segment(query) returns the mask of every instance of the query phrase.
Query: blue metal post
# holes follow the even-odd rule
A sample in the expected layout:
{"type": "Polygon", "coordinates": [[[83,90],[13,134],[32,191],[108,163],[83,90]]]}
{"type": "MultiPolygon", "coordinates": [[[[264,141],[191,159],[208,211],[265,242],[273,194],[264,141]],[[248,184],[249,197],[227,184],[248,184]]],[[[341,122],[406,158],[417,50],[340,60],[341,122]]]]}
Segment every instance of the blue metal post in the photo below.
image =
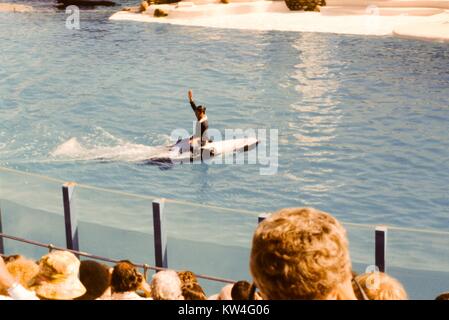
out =
{"type": "Polygon", "coordinates": [[[375,229],[375,264],[378,268],[380,272],[385,272],[386,268],[386,253],[387,247],[386,249],[387,241],[387,227],[385,226],[377,226],[375,229]]]}
{"type": "Polygon", "coordinates": [[[154,241],[155,263],[157,267],[168,268],[167,251],[167,236],[165,228],[165,217],[163,209],[164,205],[164,199],[157,199],[159,200],[154,200],[152,204],[153,214],[154,241]]]}
{"type": "Polygon", "coordinates": [[[73,205],[73,196],[74,188],[76,184],[73,182],[68,182],[63,185],[62,189],[63,199],[64,215],[65,223],[66,241],[66,245],[68,249],[79,251],[78,227],[76,214],[73,205]]]}
{"type": "MultiPolygon", "coordinates": [[[[3,237],[0,236],[0,254],[5,254],[5,250],[3,237]]],[[[3,233],[2,220],[2,216],[1,207],[0,209],[0,233],[3,233]]]]}
{"type": "Polygon", "coordinates": [[[261,213],[258,217],[258,223],[260,223],[264,220],[269,216],[269,213],[261,213]]]}

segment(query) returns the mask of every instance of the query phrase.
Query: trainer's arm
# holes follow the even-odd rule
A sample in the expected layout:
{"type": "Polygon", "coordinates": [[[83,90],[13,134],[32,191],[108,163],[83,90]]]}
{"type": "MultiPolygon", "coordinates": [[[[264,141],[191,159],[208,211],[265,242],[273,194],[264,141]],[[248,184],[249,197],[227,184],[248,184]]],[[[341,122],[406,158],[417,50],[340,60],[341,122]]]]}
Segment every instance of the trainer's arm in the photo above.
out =
{"type": "Polygon", "coordinates": [[[192,109],[196,114],[197,108],[197,107],[193,100],[193,97],[192,90],[189,90],[188,95],[189,101],[192,109]]]}

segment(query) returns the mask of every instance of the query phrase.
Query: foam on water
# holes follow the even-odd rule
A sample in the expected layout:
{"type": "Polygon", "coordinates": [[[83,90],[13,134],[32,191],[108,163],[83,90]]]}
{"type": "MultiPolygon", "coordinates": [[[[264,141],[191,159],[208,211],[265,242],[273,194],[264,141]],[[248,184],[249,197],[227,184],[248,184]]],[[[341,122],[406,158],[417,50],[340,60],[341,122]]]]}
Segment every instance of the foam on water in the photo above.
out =
{"type": "Polygon", "coordinates": [[[166,146],[160,146],[154,147],[126,142],[124,144],[112,146],[100,146],[89,148],[82,146],[76,137],[74,137],[55,148],[50,154],[51,157],[70,160],[91,160],[114,161],[136,162],[145,160],[152,157],[157,156],[166,151],[166,146]]]}
{"type": "Polygon", "coordinates": [[[73,137],[59,145],[48,154],[55,160],[76,160],[87,161],[92,160],[113,161],[136,162],[143,161],[155,156],[164,155],[167,151],[167,146],[149,146],[130,142],[111,136],[115,142],[113,145],[96,145],[91,142],[91,146],[90,146],[79,141],[77,137],[73,137]]]}

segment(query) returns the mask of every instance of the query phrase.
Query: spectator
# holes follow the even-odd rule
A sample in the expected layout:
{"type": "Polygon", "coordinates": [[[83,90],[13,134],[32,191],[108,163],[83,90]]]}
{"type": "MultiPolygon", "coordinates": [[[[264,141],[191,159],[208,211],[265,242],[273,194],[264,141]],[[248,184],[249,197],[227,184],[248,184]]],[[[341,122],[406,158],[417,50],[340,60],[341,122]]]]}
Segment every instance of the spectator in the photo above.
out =
{"type": "Polygon", "coordinates": [[[369,300],[408,300],[407,294],[404,288],[399,281],[392,277],[384,273],[380,272],[374,272],[370,273],[365,273],[354,278],[360,286],[360,288],[353,282],[353,288],[357,298],[360,300],[364,300],[363,294],[361,293],[360,289],[363,290],[369,300]]]}
{"type": "Polygon", "coordinates": [[[234,284],[232,288],[231,293],[232,300],[250,300],[251,288],[252,290],[251,284],[247,281],[242,280],[244,281],[239,281],[234,284]]]}
{"type": "Polygon", "coordinates": [[[204,292],[203,288],[202,288],[193,272],[189,271],[179,271],[178,275],[181,281],[181,286],[182,294],[185,300],[206,300],[207,298],[204,292]]]}
{"type": "Polygon", "coordinates": [[[249,300],[263,300],[263,299],[259,292],[257,292],[257,289],[254,283],[253,283],[250,289],[249,300]]]}
{"type": "Polygon", "coordinates": [[[39,273],[31,282],[30,288],[36,292],[37,296],[43,299],[56,300],[71,300],[86,294],[86,289],[85,288],[78,278],[80,262],[75,255],[67,251],[53,251],[42,257],[39,263],[39,273]]]}
{"type": "Polygon", "coordinates": [[[12,277],[7,268],[2,256],[0,256],[0,286],[6,290],[8,296],[0,295],[0,300],[38,300],[37,296],[32,292],[26,289],[12,277]]]}
{"type": "Polygon", "coordinates": [[[136,291],[142,290],[147,298],[151,296],[151,290],[148,284],[147,284],[143,275],[139,273],[131,262],[126,260],[121,261],[114,267],[111,278],[111,300],[141,300],[146,298],[139,296],[136,291]]]}
{"type": "Polygon", "coordinates": [[[221,289],[220,293],[216,294],[213,295],[208,298],[208,300],[232,300],[232,296],[231,294],[233,286],[233,284],[228,284],[221,289]]]}
{"type": "Polygon", "coordinates": [[[18,255],[11,255],[9,256],[5,256],[3,257],[5,265],[6,264],[10,263],[8,262],[14,262],[12,261],[16,260],[24,256],[18,255]]]}
{"type": "Polygon", "coordinates": [[[311,208],[290,208],[283,209],[264,220],[258,226],[254,234],[250,259],[250,269],[254,279],[255,285],[259,288],[264,299],[341,299],[345,300],[356,299],[351,282],[352,277],[348,243],[345,230],[337,220],[327,213],[311,208]]]}
{"type": "Polygon", "coordinates": [[[81,262],[80,269],[80,280],[87,290],[85,294],[76,300],[89,300],[102,299],[106,299],[110,298],[111,294],[110,289],[111,279],[111,275],[110,268],[105,265],[92,260],[86,260],[81,262]]]}
{"type": "MultiPolygon", "coordinates": [[[[7,257],[5,259],[6,268],[11,276],[16,281],[25,288],[27,288],[30,281],[37,275],[39,271],[39,267],[34,261],[19,255],[7,257]]],[[[0,286],[0,295],[8,296],[8,293],[5,287],[0,286]]]]}
{"type": "Polygon", "coordinates": [[[153,299],[158,300],[184,300],[182,293],[181,284],[182,286],[181,280],[176,272],[172,270],[166,270],[164,271],[160,271],[153,275],[153,278],[151,284],[151,288],[153,299]]]}
{"type": "Polygon", "coordinates": [[[435,298],[435,300],[449,300],[449,292],[446,292],[442,293],[435,298]]]}

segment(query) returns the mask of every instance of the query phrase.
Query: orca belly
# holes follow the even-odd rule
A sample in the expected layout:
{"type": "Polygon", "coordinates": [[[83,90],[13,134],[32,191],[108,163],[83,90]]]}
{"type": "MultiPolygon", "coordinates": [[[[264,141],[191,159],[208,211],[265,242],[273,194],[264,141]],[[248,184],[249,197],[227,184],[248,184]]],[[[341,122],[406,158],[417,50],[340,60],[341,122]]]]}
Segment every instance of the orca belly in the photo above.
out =
{"type": "Polygon", "coordinates": [[[214,156],[224,154],[239,152],[245,152],[250,150],[257,146],[258,142],[257,138],[242,138],[240,139],[235,139],[212,142],[207,144],[202,148],[205,150],[210,150],[214,156]]]}

